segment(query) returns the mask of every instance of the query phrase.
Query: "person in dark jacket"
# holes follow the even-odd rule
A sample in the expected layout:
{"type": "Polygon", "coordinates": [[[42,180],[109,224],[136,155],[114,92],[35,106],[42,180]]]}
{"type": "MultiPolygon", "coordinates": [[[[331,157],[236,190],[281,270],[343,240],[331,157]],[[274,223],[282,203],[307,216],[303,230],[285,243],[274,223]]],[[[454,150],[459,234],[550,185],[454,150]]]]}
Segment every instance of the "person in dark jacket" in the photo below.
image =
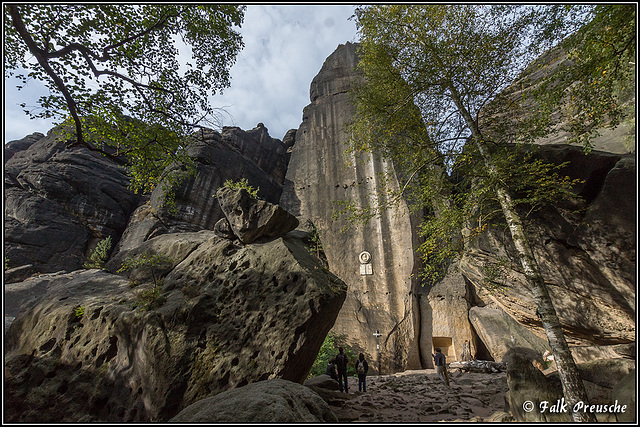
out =
{"type": "Polygon", "coordinates": [[[348,393],[348,380],[347,373],[348,359],[342,347],[339,347],[339,354],[335,357],[338,375],[338,379],[340,390],[348,393]],[[344,380],[344,385],[342,384],[344,380]]]}
{"type": "Polygon", "coordinates": [[[436,353],[434,355],[433,353],[434,363],[438,375],[447,386],[449,386],[449,380],[447,371],[446,366],[446,356],[442,353],[440,348],[435,348],[436,353]]]}
{"type": "Polygon", "coordinates": [[[338,381],[338,375],[336,369],[335,358],[334,358],[329,361],[329,362],[327,366],[326,374],[330,376],[334,380],[338,381]]]}
{"type": "Polygon", "coordinates": [[[360,353],[357,361],[356,362],[355,367],[358,377],[358,383],[359,391],[366,392],[366,377],[368,370],[368,364],[365,358],[363,353],[360,353]]]}

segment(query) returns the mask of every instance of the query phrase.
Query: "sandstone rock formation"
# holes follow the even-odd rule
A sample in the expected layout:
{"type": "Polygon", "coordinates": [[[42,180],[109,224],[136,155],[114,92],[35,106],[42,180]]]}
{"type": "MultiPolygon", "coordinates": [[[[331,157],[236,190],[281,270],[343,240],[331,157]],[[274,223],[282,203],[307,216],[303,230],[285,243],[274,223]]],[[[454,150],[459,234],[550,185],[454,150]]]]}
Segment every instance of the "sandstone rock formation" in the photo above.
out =
{"type": "Polygon", "coordinates": [[[469,318],[474,329],[478,336],[486,346],[492,359],[496,361],[502,361],[512,348],[525,348],[533,350],[535,357],[532,359],[541,361],[543,355],[549,348],[548,342],[527,329],[502,310],[485,307],[476,307],[471,308],[468,313],[469,318]]]}
{"type": "Polygon", "coordinates": [[[9,267],[23,266],[20,271],[7,277],[10,281],[22,280],[32,274],[62,271],[70,271],[80,268],[98,241],[110,236],[116,242],[125,229],[129,217],[139,202],[139,197],[127,189],[129,181],[121,166],[106,158],[81,147],[67,149],[64,142],[54,129],[45,136],[33,134],[20,141],[11,143],[5,149],[4,190],[5,203],[4,224],[4,237],[5,257],[9,259],[9,267]]]}
{"type": "MultiPolygon", "coordinates": [[[[562,387],[556,370],[546,376],[531,364],[527,357],[521,353],[521,349],[513,349],[506,355],[507,365],[507,380],[509,387],[507,398],[511,412],[517,421],[534,422],[570,422],[568,405],[563,407],[562,387]],[[547,408],[543,412],[544,406],[543,402],[548,402],[547,408]]],[[[588,398],[588,402],[582,402],[583,405],[593,405],[593,412],[599,422],[612,422],[632,419],[635,412],[635,396],[636,392],[634,388],[628,388],[628,379],[635,369],[635,361],[621,358],[601,359],[577,364],[588,398]],[[626,388],[626,397],[621,396],[619,390],[626,388]],[[624,411],[620,410],[624,404],[628,405],[624,411]],[[619,408],[612,407],[617,401],[619,408]]]]}
{"type": "Polygon", "coordinates": [[[198,401],[184,409],[169,421],[175,422],[190,423],[196,422],[249,423],[262,423],[337,422],[338,420],[324,400],[309,388],[293,382],[279,379],[261,381],[239,388],[221,393],[198,401]]]}
{"type": "Polygon", "coordinates": [[[614,401],[612,402],[618,401],[622,405],[626,405],[630,410],[615,414],[615,420],[618,422],[624,422],[633,423],[637,422],[637,410],[636,412],[637,392],[637,378],[635,369],[623,377],[614,387],[611,392],[609,402],[614,401]]]}
{"type": "MultiPolygon", "coordinates": [[[[330,270],[350,286],[346,301],[333,329],[334,333],[347,336],[349,345],[366,354],[369,360],[376,361],[377,356],[375,331],[380,331],[381,365],[385,371],[420,366],[416,332],[415,303],[412,293],[414,285],[411,275],[415,271],[412,244],[412,225],[406,205],[394,212],[388,211],[380,218],[372,220],[362,229],[353,228],[343,231],[348,224],[344,217],[336,219],[331,217],[336,209],[335,201],[358,201],[361,206],[376,202],[375,197],[382,184],[380,173],[394,170],[392,164],[365,155],[354,157],[345,155],[347,136],[345,126],[351,119],[354,112],[349,92],[359,78],[354,69],[357,62],[356,45],[349,43],[339,46],[327,59],[322,68],[311,84],[310,95],[311,103],[304,109],[302,122],[296,133],[280,204],[294,215],[309,217],[317,227],[327,258],[330,270]],[[359,254],[367,250],[371,255],[370,265],[374,274],[362,276],[359,254]]],[[[377,371],[379,363],[373,362],[370,367],[377,371]]]]}
{"type": "Polygon", "coordinates": [[[9,421],[52,422],[97,421],[166,421],[190,404],[211,395],[258,381],[277,378],[303,383],[328,330],[332,327],[345,298],[346,285],[325,269],[296,236],[281,236],[246,245],[216,236],[213,231],[166,234],[145,241],[142,247],[129,253],[132,258],[142,253],[167,255],[173,260],[156,272],[157,283],[150,283],[143,271],[135,277],[146,282],[135,286],[127,278],[95,269],[46,277],[46,292],[22,305],[6,335],[5,413],[9,421]]]}
{"type": "Polygon", "coordinates": [[[545,411],[541,411],[541,402],[547,402],[551,406],[562,400],[562,387],[558,379],[547,378],[541,371],[534,367],[528,359],[517,352],[511,352],[507,358],[507,381],[509,389],[507,396],[510,411],[516,421],[523,422],[570,422],[569,412],[553,411],[549,408],[545,411]]]}
{"type": "Polygon", "coordinates": [[[225,217],[230,231],[244,244],[252,243],[261,238],[273,237],[291,231],[297,227],[299,223],[298,219],[278,205],[272,204],[262,200],[253,199],[246,189],[237,189],[221,188],[216,192],[216,197],[225,217]]]}
{"type": "Polygon", "coordinates": [[[11,141],[5,144],[4,149],[4,164],[16,153],[27,149],[34,143],[40,140],[46,136],[39,132],[34,132],[34,133],[23,138],[18,140],[11,141]]]}
{"type": "MultiPolygon", "coordinates": [[[[13,283],[5,286],[5,325],[11,324],[6,336],[5,409],[8,421],[49,422],[86,421],[166,421],[191,404],[220,392],[261,382],[269,389],[274,377],[302,383],[328,330],[346,336],[348,344],[367,355],[372,373],[431,367],[433,347],[442,347],[450,363],[460,358],[465,339],[477,357],[499,361],[516,348],[520,358],[511,364],[512,408],[520,408],[530,392],[551,400],[556,383],[530,364],[548,347],[532,299],[517,263],[511,262],[507,287],[496,293],[483,288],[483,264],[503,258],[514,260],[513,242],[503,228],[488,228],[442,281],[426,288],[418,282],[417,221],[403,204],[358,228],[333,215],[340,201],[355,201],[361,208],[385,203],[383,187],[399,188],[392,163],[361,154],[346,154],[346,125],[355,113],[348,92],[360,77],[356,74],[357,45],[339,45],[313,81],[300,128],[289,131],[281,141],[270,137],[263,124],[249,131],[232,128],[199,131],[190,152],[196,163],[196,175],[175,186],[175,209],[165,205],[163,187],[143,201],[127,190],[128,180],[116,163],[79,148],[68,150],[54,134],[34,134],[5,146],[5,248],[11,269],[4,274],[13,283]],[[76,271],[100,238],[123,235],[106,267],[108,271],[76,271]],[[247,199],[241,191],[218,191],[225,181],[246,178],[266,202],[247,199]],[[159,265],[140,266],[116,276],[124,261],[148,255],[163,255],[159,265]],[[332,275],[308,246],[317,227],[332,275]]],[[[629,345],[635,341],[636,166],[614,133],[596,147],[608,149],[585,155],[579,147],[551,144],[560,140],[545,140],[538,156],[557,163],[571,161],[564,173],[584,181],[574,189],[583,200],[569,200],[527,217],[535,253],[577,362],[592,362],[582,372],[589,393],[602,401],[629,392],[628,373],[635,365],[629,345]],[[593,373],[608,372],[608,381],[593,373]]],[[[357,399],[320,387],[341,420],[349,420],[349,408],[372,406],[371,399],[357,399]]],[[[288,401],[279,415],[327,420],[331,417],[309,397],[307,410],[281,394],[273,399],[288,401]]],[[[420,411],[427,420],[456,419],[456,409],[443,397],[420,411]]],[[[486,405],[501,410],[502,400],[465,394],[456,403],[471,409],[486,405]]],[[[439,388],[439,381],[416,378],[414,392],[439,388]]],[[[396,400],[386,403],[391,420],[404,420],[396,400]]],[[[512,409],[517,420],[531,416],[512,409]]]]}
{"type": "Polygon", "coordinates": [[[203,129],[193,136],[194,142],[187,153],[194,159],[196,166],[196,174],[186,179],[180,184],[172,188],[175,206],[166,206],[166,191],[161,184],[152,193],[148,202],[138,208],[132,217],[125,234],[119,243],[116,251],[133,249],[146,240],[164,233],[193,232],[205,229],[211,231],[224,215],[215,196],[217,190],[228,180],[236,181],[245,178],[252,187],[258,189],[259,198],[272,203],[278,203],[281,193],[288,160],[286,146],[279,140],[270,137],[266,128],[261,123],[255,128],[246,132],[233,126],[223,128],[222,133],[212,130],[203,129]]]}
{"type": "MultiPolygon", "coordinates": [[[[608,345],[635,341],[635,238],[634,225],[636,218],[635,195],[635,161],[632,157],[600,152],[594,152],[587,156],[578,147],[564,146],[543,146],[540,155],[558,163],[572,160],[565,172],[569,177],[584,179],[584,184],[575,190],[583,199],[578,209],[569,201],[564,205],[553,206],[529,216],[528,221],[532,246],[570,344],[576,346],[608,345]]],[[[539,336],[545,338],[531,295],[516,260],[510,235],[502,230],[492,229],[483,234],[460,264],[460,270],[467,280],[475,285],[479,298],[490,307],[501,309],[539,336]],[[497,261],[499,257],[513,260],[508,272],[509,284],[499,292],[487,293],[481,286],[484,276],[482,269],[485,262],[497,261]]]]}
{"type": "Polygon", "coordinates": [[[480,358],[485,356],[480,349],[482,347],[483,337],[478,331],[470,314],[471,306],[474,302],[471,292],[464,278],[461,274],[453,272],[441,281],[430,287],[418,288],[416,292],[419,302],[420,331],[419,329],[421,362],[423,367],[433,367],[433,360],[431,355],[436,347],[440,348],[448,363],[461,360],[462,353],[465,340],[469,342],[471,355],[480,358]]]}

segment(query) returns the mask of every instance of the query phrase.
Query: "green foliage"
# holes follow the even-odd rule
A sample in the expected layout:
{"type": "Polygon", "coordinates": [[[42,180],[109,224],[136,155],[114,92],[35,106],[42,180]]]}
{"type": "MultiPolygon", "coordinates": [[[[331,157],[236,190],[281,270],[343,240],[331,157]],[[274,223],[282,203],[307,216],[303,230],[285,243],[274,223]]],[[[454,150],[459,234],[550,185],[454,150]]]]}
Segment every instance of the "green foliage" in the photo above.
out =
{"type": "MultiPolygon", "coordinates": [[[[530,98],[523,71],[536,57],[538,50],[530,46],[531,36],[540,25],[537,16],[544,6],[431,5],[375,5],[356,8],[355,14],[361,38],[360,68],[366,78],[355,94],[356,120],[350,128],[353,146],[391,158],[406,181],[400,192],[413,186],[419,209],[425,209],[426,219],[421,228],[425,243],[421,248],[427,269],[424,274],[432,280],[438,280],[446,270],[448,262],[469,246],[466,241],[474,237],[488,221],[502,217],[514,243],[517,259],[531,289],[553,352],[563,358],[563,389],[567,400],[586,401],[587,397],[525,231],[523,207],[531,211],[554,201],[562,194],[570,194],[570,181],[566,178],[556,179],[557,167],[531,157],[526,162],[527,150],[505,149],[508,143],[520,148],[553,131],[554,119],[551,115],[559,105],[559,97],[552,97],[548,104],[530,98]],[[416,106],[418,114],[412,114],[411,103],[416,106]]],[[[502,265],[485,265],[488,281],[497,285],[504,281],[502,265]]],[[[595,422],[594,415],[573,413],[574,420],[595,422]]]]}
{"type": "Polygon", "coordinates": [[[351,376],[356,374],[355,369],[355,362],[357,359],[357,354],[353,348],[346,344],[346,337],[342,335],[337,335],[330,333],[328,333],[311,368],[308,378],[324,374],[326,373],[326,369],[329,361],[337,356],[339,347],[343,347],[344,352],[347,356],[349,361],[347,369],[347,374],[351,376]]]}
{"type": "Polygon", "coordinates": [[[4,27],[5,77],[15,75],[22,83],[20,89],[32,80],[41,81],[49,90],[49,94],[39,99],[37,109],[21,105],[31,118],[54,118],[65,125],[61,129],[70,146],[81,145],[100,152],[122,163],[123,157],[132,179],[130,184],[135,191],[149,192],[170,169],[176,173],[175,165],[181,164],[190,169],[186,152],[194,129],[214,125],[219,111],[209,103],[210,96],[230,86],[229,70],[244,43],[237,29],[243,22],[245,7],[240,5],[130,4],[6,4],[4,8],[4,27]],[[180,65],[178,56],[186,54],[191,56],[189,61],[180,65]],[[178,50],[179,40],[186,45],[186,49],[178,50]]]}
{"type": "Polygon", "coordinates": [[[222,185],[226,188],[233,189],[244,189],[248,192],[250,196],[254,198],[258,198],[258,194],[259,188],[255,188],[251,186],[246,178],[243,178],[238,181],[230,180],[224,181],[226,182],[222,185]]]}
{"type": "Polygon", "coordinates": [[[160,306],[166,302],[166,297],[161,294],[161,289],[159,285],[154,285],[153,287],[143,290],[137,292],[136,298],[131,304],[132,308],[139,308],[144,311],[148,311],[152,309],[156,308],[160,306]]]}
{"type": "Polygon", "coordinates": [[[88,269],[103,269],[106,261],[108,257],[109,252],[112,246],[112,240],[110,235],[108,237],[100,241],[96,246],[96,247],[91,254],[88,260],[84,263],[84,267],[88,269]]]}
{"type": "Polygon", "coordinates": [[[74,308],[74,316],[77,318],[75,319],[79,319],[83,317],[85,311],[85,307],[81,306],[77,306],[79,307],[74,308]]]}
{"type": "Polygon", "coordinates": [[[5,272],[6,270],[10,269],[9,264],[10,261],[8,257],[5,256],[4,261],[4,268],[5,272]]]}
{"type": "Polygon", "coordinates": [[[411,210],[425,213],[419,232],[424,241],[418,249],[424,260],[423,284],[434,284],[444,276],[452,261],[461,256],[472,241],[490,226],[495,226],[504,221],[497,188],[508,188],[513,197],[512,208],[523,212],[524,216],[547,205],[575,197],[571,190],[576,183],[563,176],[561,171],[567,164],[557,165],[544,162],[535,156],[535,148],[527,144],[550,131],[550,122],[541,114],[527,114],[528,101],[500,95],[518,77],[525,66],[535,58],[535,53],[521,36],[537,26],[526,8],[511,7],[423,5],[388,5],[357,8],[356,15],[362,38],[359,67],[365,78],[353,93],[357,118],[349,125],[351,152],[368,151],[379,157],[392,159],[401,181],[399,189],[394,191],[383,181],[386,198],[376,197],[384,203],[363,207],[341,202],[339,213],[361,223],[406,199],[411,210]]]}
{"type": "Polygon", "coordinates": [[[121,266],[117,271],[118,273],[140,268],[148,268],[151,273],[153,281],[155,287],[159,286],[158,270],[167,264],[172,264],[173,260],[169,256],[148,252],[136,257],[129,257],[124,260],[121,266]]]}
{"type": "Polygon", "coordinates": [[[316,227],[314,223],[308,240],[310,247],[309,246],[310,251],[315,257],[319,259],[322,264],[323,269],[328,270],[328,264],[324,250],[317,227],[316,227]]]}
{"type": "Polygon", "coordinates": [[[614,128],[624,121],[629,127],[635,128],[636,26],[636,5],[630,4],[609,5],[548,5],[538,17],[543,23],[536,40],[543,46],[556,42],[558,34],[571,34],[559,44],[568,57],[533,91],[540,108],[561,106],[569,121],[563,129],[571,134],[570,142],[581,144],[587,152],[593,148],[592,141],[603,127],[614,128]]]}

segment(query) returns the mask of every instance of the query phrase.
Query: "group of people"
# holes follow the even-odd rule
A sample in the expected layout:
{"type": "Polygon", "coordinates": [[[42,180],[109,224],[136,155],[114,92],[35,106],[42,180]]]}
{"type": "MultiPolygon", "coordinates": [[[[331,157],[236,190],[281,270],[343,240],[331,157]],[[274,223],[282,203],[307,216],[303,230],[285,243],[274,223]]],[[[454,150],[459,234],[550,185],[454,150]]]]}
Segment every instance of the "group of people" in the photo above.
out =
{"type": "MultiPolygon", "coordinates": [[[[337,381],[341,392],[348,393],[348,385],[347,374],[348,358],[344,351],[343,347],[339,347],[339,352],[337,356],[329,361],[327,367],[326,374],[337,381]]],[[[446,356],[442,353],[440,348],[435,348],[435,353],[432,354],[437,374],[446,386],[450,386],[446,364],[446,356]]],[[[368,370],[368,365],[363,353],[360,353],[358,359],[355,364],[355,368],[358,378],[358,383],[359,391],[366,392],[366,377],[368,370]]]]}
{"type": "MultiPolygon", "coordinates": [[[[342,392],[348,393],[348,385],[347,374],[348,358],[344,351],[343,347],[339,347],[339,352],[337,356],[329,361],[327,368],[326,374],[337,381],[338,381],[340,390],[342,392]]],[[[368,363],[365,359],[364,354],[360,352],[358,359],[355,364],[355,368],[358,378],[358,383],[359,391],[366,392],[366,377],[368,370],[368,363]]]]}

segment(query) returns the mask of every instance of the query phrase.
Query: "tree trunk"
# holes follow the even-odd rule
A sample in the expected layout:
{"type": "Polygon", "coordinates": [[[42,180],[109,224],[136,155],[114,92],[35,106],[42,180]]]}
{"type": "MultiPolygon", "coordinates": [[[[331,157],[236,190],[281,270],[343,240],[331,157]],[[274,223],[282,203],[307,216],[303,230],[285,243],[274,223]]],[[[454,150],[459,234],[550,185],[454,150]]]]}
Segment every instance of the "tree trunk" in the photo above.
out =
{"type": "MultiPolygon", "coordinates": [[[[588,399],[585,388],[566,340],[554,306],[530,246],[521,220],[515,209],[511,198],[505,188],[498,186],[495,190],[504,216],[506,220],[523,270],[536,304],[540,318],[548,339],[550,347],[555,359],[559,376],[568,408],[574,421],[579,422],[597,422],[594,414],[586,412],[573,412],[573,408],[579,401],[588,406],[588,399]]],[[[473,140],[478,148],[484,163],[490,174],[498,174],[491,161],[491,157],[484,146],[481,134],[476,122],[465,108],[455,87],[450,85],[452,98],[471,131],[473,140]]]]}
{"type": "MultiPolygon", "coordinates": [[[[534,298],[541,321],[546,333],[550,347],[555,359],[565,398],[574,421],[581,422],[598,422],[593,414],[584,412],[573,412],[572,409],[579,401],[588,406],[588,399],[585,388],[565,338],[554,306],[527,239],[519,216],[515,211],[511,198],[503,188],[497,188],[496,190],[503,213],[507,221],[518,256],[534,298]]],[[[484,158],[486,164],[489,160],[484,158]]]]}

